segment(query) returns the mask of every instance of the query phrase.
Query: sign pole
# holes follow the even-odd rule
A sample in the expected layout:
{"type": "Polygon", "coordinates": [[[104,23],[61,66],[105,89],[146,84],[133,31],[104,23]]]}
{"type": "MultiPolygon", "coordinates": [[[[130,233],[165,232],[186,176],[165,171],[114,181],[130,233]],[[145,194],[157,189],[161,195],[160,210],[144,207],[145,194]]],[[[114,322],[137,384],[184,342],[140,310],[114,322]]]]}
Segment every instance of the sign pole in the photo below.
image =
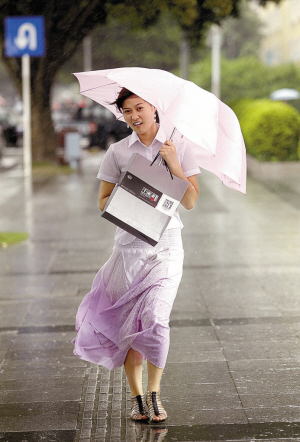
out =
{"type": "Polygon", "coordinates": [[[31,141],[31,92],[30,69],[30,57],[27,53],[22,56],[22,87],[23,109],[23,158],[24,176],[31,177],[32,173],[32,164],[31,141]]]}
{"type": "Polygon", "coordinates": [[[221,30],[220,26],[213,24],[211,27],[211,35],[212,57],[212,64],[211,87],[211,92],[217,96],[217,98],[220,98],[221,92],[221,65],[220,61],[221,47],[221,30]]]}

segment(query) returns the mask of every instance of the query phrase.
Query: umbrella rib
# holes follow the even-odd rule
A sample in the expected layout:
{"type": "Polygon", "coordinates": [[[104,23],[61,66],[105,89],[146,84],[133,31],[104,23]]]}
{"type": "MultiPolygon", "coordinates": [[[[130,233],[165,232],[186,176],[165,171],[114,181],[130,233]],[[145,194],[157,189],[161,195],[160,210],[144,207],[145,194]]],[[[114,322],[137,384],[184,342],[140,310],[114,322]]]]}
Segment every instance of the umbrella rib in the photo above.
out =
{"type": "Polygon", "coordinates": [[[116,84],[116,82],[112,82],[112,83],[107,84],[95,87],[82,91],[79,92],[80,94],[93,90],[103,87],[106,87],[110,85],[116,84]]]}

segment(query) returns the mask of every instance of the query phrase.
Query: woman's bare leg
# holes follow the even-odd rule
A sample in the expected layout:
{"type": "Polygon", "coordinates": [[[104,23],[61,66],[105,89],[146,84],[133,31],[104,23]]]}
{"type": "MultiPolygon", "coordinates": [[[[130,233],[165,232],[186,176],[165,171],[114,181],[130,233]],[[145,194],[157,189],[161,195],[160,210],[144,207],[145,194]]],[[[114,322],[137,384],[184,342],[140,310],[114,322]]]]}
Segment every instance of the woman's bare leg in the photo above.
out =
{"type": "MultiPolygon", "coordinates": [[[[132,397],[136,396],[143,395],[142,384],[142,368],[143,358],[142,354],[137,351],[130,349],[127,354],[124,365],[125,370],[126,374],[129,384],[132,397]]],[[[138,415],[134,415],[134,409],[133,407],[131,416],[135,420],[146,420],[147,418],[146,414],[143,413],[138,415]]],[[[134,401],[133,399],[133,406],[134,408],[134,401]]]]}
{"type": "MultiPolygon", "coordinates": [[[[147,361],[148,377],[148,386],[147,390],[151,392],[160,392],[160,386],[161,378],[163,373],[163,369],[157,367],[151,363],[152,362],[147,361]]],[[[166,416],[162,416],[158,415],[160,416],[155,416],[152,421],[158,421],[163,420],[167,417],[166,416]]]]}
{"type": "Polygon", "coordinates": [[[157,367],[151,363],[152,362],[147,361],[148,377],[148,386],[147,390],[152,392],[153,391],[160,391],[160,386],[161,378],[163,373],[163,369],[157,367]]]}
{"type": "Polygon", "coordinates": [[[124,366],[126,374],[129,384],[132,396],[137,396],[143,394],[142,385],[142,368],[143,358],[142,354],[137,351],[130,349],[127,354],[124,366]]]}

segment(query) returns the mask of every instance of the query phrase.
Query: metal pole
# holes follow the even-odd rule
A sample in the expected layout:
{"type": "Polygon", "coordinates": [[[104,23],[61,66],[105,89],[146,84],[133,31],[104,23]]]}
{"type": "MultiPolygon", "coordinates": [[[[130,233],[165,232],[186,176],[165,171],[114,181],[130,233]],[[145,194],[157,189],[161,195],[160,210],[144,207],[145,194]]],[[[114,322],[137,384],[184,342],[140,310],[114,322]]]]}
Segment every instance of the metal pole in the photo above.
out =
{"type": "Polygon", "coordinates": [[[24,176],[31,177],[32,173],[32,164],[31,141],[31,95],[30,72],[30,57],[27,53],[22,56],[22,85],[23,107],[23,160],[24,176]]]}
{"type": "Polygon", "coordinates": [[[180,77],[186,80],[188,79],[189,56],[189,43],[187,39],[183,33],[182,41],[181,39],[180,46],[180,77]]]}
{"type": "Polygon", "coordinates": [[[221,41],[221,28],[217,25],[211,25],[211,35],[212,57],[212,63],[211,86],[211,92],[219,98],[221,94],[220,92],[221,72],[220,63],[221,41]]]}
{"type": "Polygon", "coordinates": [[[91,71],[92,69],[92,40],[90,35],[89,35],[85,37],[83,41],[83,57],[84,67],[84,71],[91,71]]]}

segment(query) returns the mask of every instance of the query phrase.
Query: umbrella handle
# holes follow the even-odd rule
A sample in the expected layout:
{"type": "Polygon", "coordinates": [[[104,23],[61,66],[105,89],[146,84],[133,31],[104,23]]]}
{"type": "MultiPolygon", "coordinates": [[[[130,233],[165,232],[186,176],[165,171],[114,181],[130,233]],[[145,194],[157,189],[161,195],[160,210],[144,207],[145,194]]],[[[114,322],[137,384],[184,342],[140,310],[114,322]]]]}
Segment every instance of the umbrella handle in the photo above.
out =
{"type": "MultiPolygon", "coordinates": [[[[155,162],[159,156],[161,154],[158,152],[151,164],[150,166],[152,166],[155,162]]],[[[175,126],[172,132],[170,138],[169,136],[169,140],[171,140],[175,133],[177,129],[175,126]]],[[[161,163],[160,161],[160,163],[159,166],[161,163]]]]}
{"type": "MultiPolygon", "coordinates": [[[[162,158],[161,159],[159,165],[160,165],[162,161],[163,161],[166,168],[169,172],[172,180],[173,180],[173,176],[168,166],[166,161],[162,158]]],[[[158,157],[159,157],[160,154],[159,151],[150,165],[150,167],[154,164],[158,157]]]]}
{"type": "MultiPolygon", "coordinates": [[[[166,161],[161,158],[159,165],[161,165],[162,160],[164,161],[164,164],[166,168],[169,172],[172,180],[173,180],[173,176],[168,166],[166,161]]],[[[151,166],[153,165],[159,156],[160,154],[160,153],[159,151],[150,165],[151,166]]],[[[171,140],[175,133],[177,129],[176,128],[175,126],[174,128],[169,139],[170,140],[171,140]]]]}
{"type": "Polygon", "coordinates": [[[174,135],[177,129],[175,126],[169,138],[169,140],[172,140],[172,138],[174,135]]]}

